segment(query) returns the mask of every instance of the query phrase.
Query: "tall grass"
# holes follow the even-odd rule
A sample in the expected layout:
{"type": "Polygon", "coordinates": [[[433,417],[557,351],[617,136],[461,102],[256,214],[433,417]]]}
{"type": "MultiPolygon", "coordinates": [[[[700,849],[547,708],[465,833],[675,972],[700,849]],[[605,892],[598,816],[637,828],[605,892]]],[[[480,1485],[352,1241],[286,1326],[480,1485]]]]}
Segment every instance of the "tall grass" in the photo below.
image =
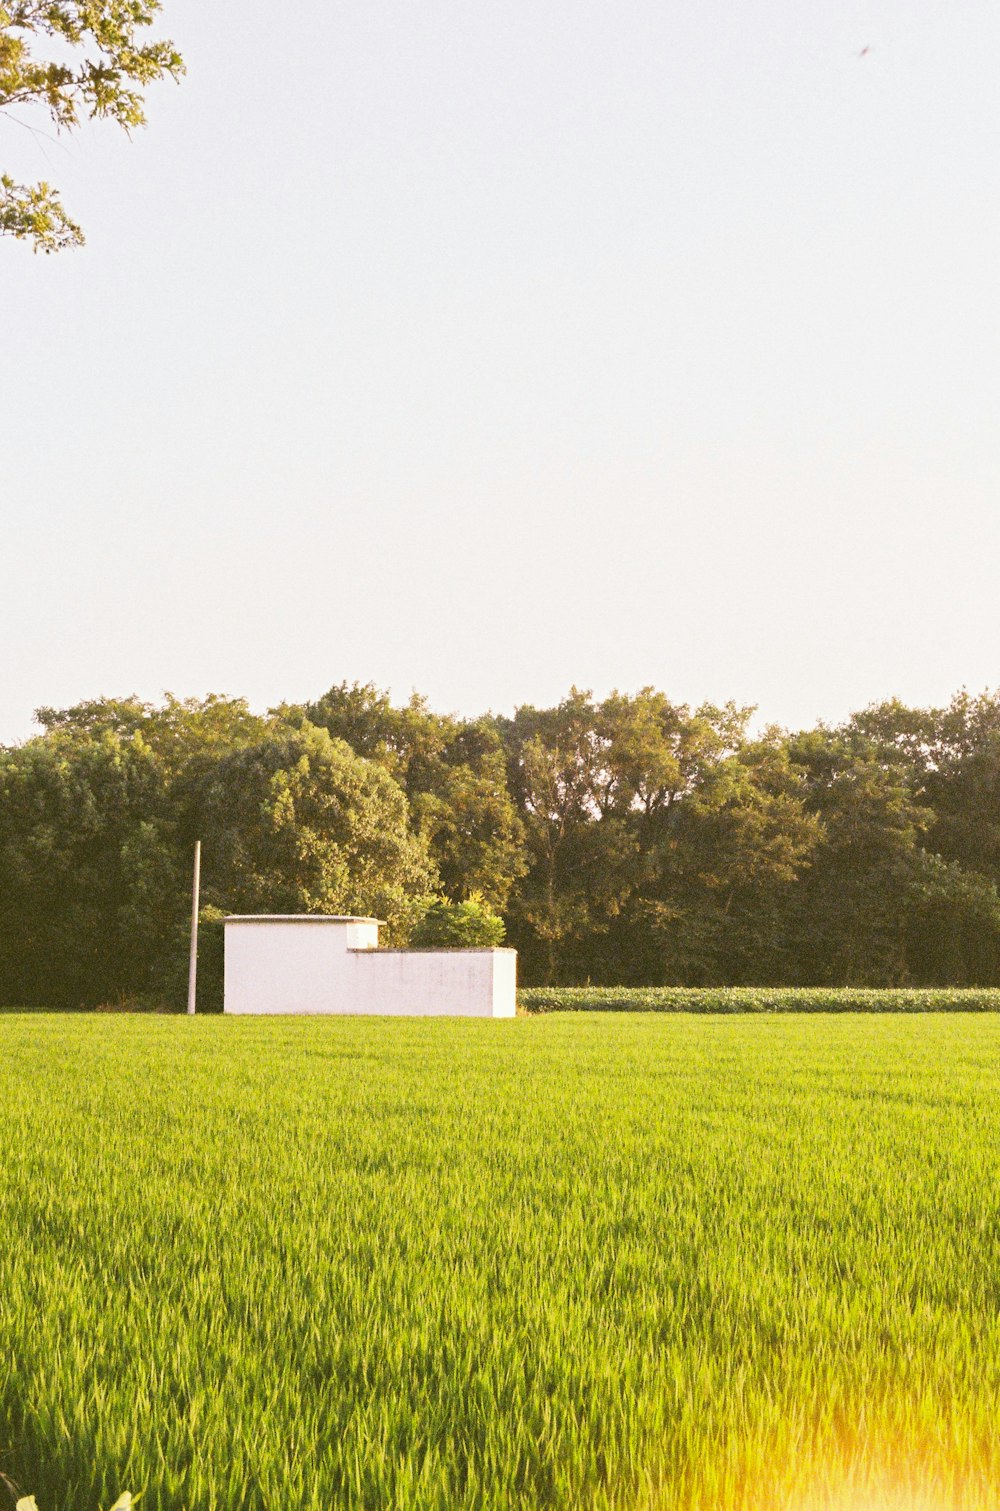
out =
{"type": "Polygon", "coordinates": [[[466,1511],[507,1508],[684,1511],[880,1505],[995,1508],[1000,1501],[1000,1181],[1000,1021],[992,1017],[553,1017],[502,1022],[31,1017],[0,1017],[0,1467],[49,1511],[96,1511],[127,1485],[143,1490],[142,1511],[466,1511]]]}

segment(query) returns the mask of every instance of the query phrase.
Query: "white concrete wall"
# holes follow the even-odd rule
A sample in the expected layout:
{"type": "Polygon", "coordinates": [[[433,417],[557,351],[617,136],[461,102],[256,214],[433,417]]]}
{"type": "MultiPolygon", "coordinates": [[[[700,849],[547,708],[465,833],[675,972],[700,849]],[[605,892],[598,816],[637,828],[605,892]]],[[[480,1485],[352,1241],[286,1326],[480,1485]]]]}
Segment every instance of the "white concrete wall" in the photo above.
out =
{"type": "Polygon", "coordinates": [[[390,950],[355,954],[351,998],[356,1005],[342,1010],[374,1014],[405,1015],[454,1015],[509,1018],[515,1016],[516,950],[453,950],[390,950]]]}
{"type": "Polygon", "coordinates": [[[378,922],[372,919],[263,916],[227,918],[225,926],[225,1012],[243,1014],[311,1013],[327,1014],[447,1015],[511,1017],[515,1016],[516,952],[511,950],[378,951],[378,922]]]}
{"type": "Polygon", "coordinates": [[[224,1010],[231,1013],[329,1013],[343,1011],[352,956],[348,950],[377,947],[378,925],[375,920],[338,919],[306,916],[261,916],[225,920],[224,1010]]]}

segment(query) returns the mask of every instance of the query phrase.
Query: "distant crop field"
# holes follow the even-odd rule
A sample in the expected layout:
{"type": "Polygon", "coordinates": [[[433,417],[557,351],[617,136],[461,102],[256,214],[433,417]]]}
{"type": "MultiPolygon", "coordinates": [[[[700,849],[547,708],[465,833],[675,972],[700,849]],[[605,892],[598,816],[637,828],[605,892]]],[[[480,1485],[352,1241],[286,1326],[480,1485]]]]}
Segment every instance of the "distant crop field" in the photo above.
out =
{"type": "Polygon", "coordinates": [[[566,1012],[811,1013],[861,1013],[1000,1012],[1000,989],[987,988],[714,987],[585,987],[522,987],[518,992],[518,1005],[528,1013],[566,1012]]]}
{"type": "Polygon", "coordinates": [[[997,1507],[1000,1502],[1000,1020],[990,1015],[834,1016],[555,1015],[506,1021],[202,1018],[0,1015],[0,1468],[49,1511],[99,1511],[123,1490],[144,1491],[139,1511],[498,1511],[502,1508],[621,1511],[997,1507]]]}

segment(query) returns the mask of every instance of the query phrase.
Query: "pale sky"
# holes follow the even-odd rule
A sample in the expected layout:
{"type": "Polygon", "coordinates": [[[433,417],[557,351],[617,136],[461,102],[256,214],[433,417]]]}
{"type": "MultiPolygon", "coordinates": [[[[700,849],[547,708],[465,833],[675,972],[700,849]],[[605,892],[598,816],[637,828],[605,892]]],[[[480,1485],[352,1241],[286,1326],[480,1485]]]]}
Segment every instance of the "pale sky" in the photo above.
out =
{"type": "Polygon", "coordinates": [[[186,54],[188,78],[153,89],[149,128],[130,142],[108,124],[53,142],[0,120],[0,168],[56,183],[89,236],[86,249],[47,258],[0,240],[1,741],[25,737],[34,707],[103,695],[241,693],[258,709],[357,678],[462,714],[558,700],[574,682],[600,694],[654,684],[679,701],[736,699],[789,726],[834,719],[892,693],[921,704],[1000,682],[1000,15],[995,0],[418,0],[301,0],[279,22],[265,0],[166,0],[161,28],[186,54]]]}

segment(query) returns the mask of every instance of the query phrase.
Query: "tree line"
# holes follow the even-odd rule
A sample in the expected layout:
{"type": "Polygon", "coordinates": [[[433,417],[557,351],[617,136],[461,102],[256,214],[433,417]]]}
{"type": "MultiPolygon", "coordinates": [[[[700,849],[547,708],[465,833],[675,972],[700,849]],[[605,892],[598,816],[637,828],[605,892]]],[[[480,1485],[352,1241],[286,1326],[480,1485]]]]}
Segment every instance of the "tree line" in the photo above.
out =
{"type": "Polygon", "coordinates": [[[653,688],[598,700],[575,688],[557,707],[464,719],[438,714],[417,694],[400,707],[372,685],[341,684],[314,702],[255,714],[241,698],[95,700],[65,710],[39,709],[37,737],[0,749],[0,1002],[61,1006],[183,999],[190,856],[194,838],[202,838],[206,992],[217,997],[221,917],[227,912],[357,912],[385,918],[389,943],[413,940],[435,919],[447,938],[496,940],[502,918],[525,984],[1000,985],[1000,694],[958,694],[945,709],[914,709],[892,699],[834,726],[752,733],[752,708],[678,705],[653,688]]]}

